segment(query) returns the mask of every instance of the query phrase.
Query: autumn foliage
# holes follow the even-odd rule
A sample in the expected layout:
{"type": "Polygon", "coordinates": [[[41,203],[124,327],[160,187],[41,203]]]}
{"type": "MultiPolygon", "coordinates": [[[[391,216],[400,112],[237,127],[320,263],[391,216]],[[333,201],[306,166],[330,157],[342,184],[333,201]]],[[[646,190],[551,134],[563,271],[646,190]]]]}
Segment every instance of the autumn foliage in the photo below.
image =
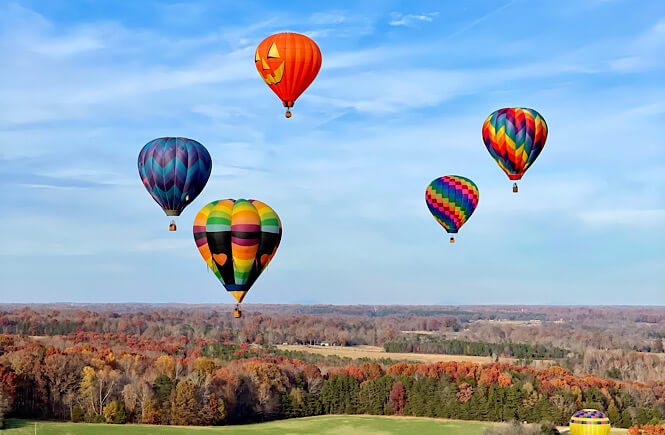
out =
{"type": "MultiPolygon", "coordinates": [[[[590,370],[581,372],[575,362],[545,363],[538,365],[444,361],[426,364],[319,356],[279,349],[271,344],[296,338],[306,343],[328,338],[334,344],[349,343],[376,344],[397,338],[401,327],[446,330],[455,330],[460,323],[442,315],[439,319],[397,318],[323,318],[315,316],[247,316],[238,324],[218,313],[162,311],[147,313],[105,313],[82,311],[36,311],[24,309],[0,314],[0,330],[12,333],[0,336],[0,414],[16,417],[95,422],[194,425],[219,425],[323,414],[392,414],[480,420],[566,423],[571,414],[584,406],[603,410],[617,427],[637,426],[631,431],[636,434],[658,433],[665,409],[665,379],[650,374],[663,373],[657,355],[639,356],[645,368],[643,382],[614,379],[597,374],[596,361],[606,358],[621,373],[627,373],[614,353],[584,354],[583,362],[590,370]]],[[[523,331],[481,326],[469,328],[475,340],[488,340],[507,332],[529,342],[523,331]]],[[[555,333],[540,330],[538,340],[550,339],[560,345],[555,333]]]]}
{"type": "Polygon", "coordinates": [[[628,435],[665,435],[665,425],[637,425],[629,428],[628,435]]]}

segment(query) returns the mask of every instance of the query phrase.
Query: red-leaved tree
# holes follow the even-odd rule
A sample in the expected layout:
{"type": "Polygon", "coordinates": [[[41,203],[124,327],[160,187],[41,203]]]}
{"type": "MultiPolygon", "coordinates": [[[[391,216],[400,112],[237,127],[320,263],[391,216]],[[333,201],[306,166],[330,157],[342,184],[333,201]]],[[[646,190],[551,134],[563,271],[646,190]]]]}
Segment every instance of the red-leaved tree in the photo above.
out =
{"type": "Polygon", "coordinates": [[[393,386],[391,390],[389,398],[391,407],[395,414],[402,415],[403,413],[406,402],[406,398],[404,386],[401,382],[396,382],[393,386]]]}

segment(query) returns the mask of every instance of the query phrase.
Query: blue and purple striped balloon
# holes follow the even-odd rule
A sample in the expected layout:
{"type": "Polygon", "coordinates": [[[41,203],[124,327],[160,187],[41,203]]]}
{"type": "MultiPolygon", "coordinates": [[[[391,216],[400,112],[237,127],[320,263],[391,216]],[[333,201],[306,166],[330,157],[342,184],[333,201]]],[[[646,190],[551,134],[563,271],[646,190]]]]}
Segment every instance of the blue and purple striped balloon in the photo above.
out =
{"type": "Polygon", "coordinates": [[[139,174],[144,185],[152,197],[162,208],[167,216],[179,216],[185,207],[197,197],[205,186],[211,173],[212,165],[210,154],[202,144],[194,140],[180,137],[165,137],[152,140],[145,145],[138,156],[138,166],[139,174]]]}

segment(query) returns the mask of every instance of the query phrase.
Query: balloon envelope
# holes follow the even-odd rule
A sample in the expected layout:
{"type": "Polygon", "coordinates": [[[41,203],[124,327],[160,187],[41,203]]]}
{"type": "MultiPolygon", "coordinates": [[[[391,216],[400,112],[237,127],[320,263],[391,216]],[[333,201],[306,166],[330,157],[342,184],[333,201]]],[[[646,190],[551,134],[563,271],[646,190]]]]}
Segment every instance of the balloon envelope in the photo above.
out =
{"type": "Polygon", "coordinates": [[[469,179],[464,177],[451,175],[438,178],[432,181],[426,189],[426,202],[430,211],[437,221],[445,228],[448,233],[457,233],[460,227],[464,224],[474,211],[477,206],[479,198],[479,192],[476,185],[469,179]]]}
{"type": "Polygon", "coordinates": [[[194,238],[199,251],[207,264],[224,286],[236,299],[240,303],[259,276],[265,269],[275,254],[280,242],[282,233],[281,221],[275,211],[265,204],[256,200],[227,199],[219,201],[213,201],[202,208],[195,218],[193,229],[194,238]]]}
{"type": "Polygon", "coordinates": [[[165,137],[152,140],[146,144],[140,152],[138,159],[138,166],[139,174],[144,185],[152,197],[162,208],[168,216],[179,216],[183,209],[197,197],[205,186],[209,178],[212,167],[211,157],[206,148],[195,140],[179,137],[165,137]]]}
{"type": "Polygon", "coordinates": [[[258,46],[255,53],[255,65],[260,75],[266,83],[277,95],[285,107],[292,107],[295,101],[315,79],[321,67],[321,51],[315,42],[306,36],[296,33],[279,33],[270,36],[263,40],[258,46]]]}
{"type": "Polygon", "coordinates": [[[601,412],[594,409],[585,409],[575,412],[570,420],[569,426],[571,435],[606,435],[610,433],[611,426],[608,418],[601,412]]]}
{"type": "Polygon", "coordinates": [[[503,108],[492,113],[483,124],[482,133],[484,142],[491,156],[511,180],[519,180],[533,163],[541,152],[547,138],[548,129],[544,119],[536,110],[524,108],[503,108]]]}

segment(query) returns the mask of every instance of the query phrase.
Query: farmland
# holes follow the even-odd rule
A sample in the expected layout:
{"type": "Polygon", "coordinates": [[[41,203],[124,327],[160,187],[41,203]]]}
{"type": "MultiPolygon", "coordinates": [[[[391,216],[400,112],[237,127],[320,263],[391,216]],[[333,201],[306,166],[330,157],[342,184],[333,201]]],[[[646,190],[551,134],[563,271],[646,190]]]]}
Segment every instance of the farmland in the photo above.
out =
{"type": "MultiPolygon", "coordinates": [[[[398,361],[414,361],[428,363],[443,361],[456,361],[461,362],[466,361],[480,364],[492,362],[491,357],[481,356],[447,355],[439,354],[403,353],[398,353],[386,352],[382,347],[365,345],[353,346],[329,346],[307,345],[277,345],[278,349],[282,350],[297,351],[318,354],[326,356],[334,355],[356,359],[362,358],[377,359],[387,358],[398,361]]],[[[498,361],[509,363],[515,362],[515,358],[502,358],[498,361]]]]}

